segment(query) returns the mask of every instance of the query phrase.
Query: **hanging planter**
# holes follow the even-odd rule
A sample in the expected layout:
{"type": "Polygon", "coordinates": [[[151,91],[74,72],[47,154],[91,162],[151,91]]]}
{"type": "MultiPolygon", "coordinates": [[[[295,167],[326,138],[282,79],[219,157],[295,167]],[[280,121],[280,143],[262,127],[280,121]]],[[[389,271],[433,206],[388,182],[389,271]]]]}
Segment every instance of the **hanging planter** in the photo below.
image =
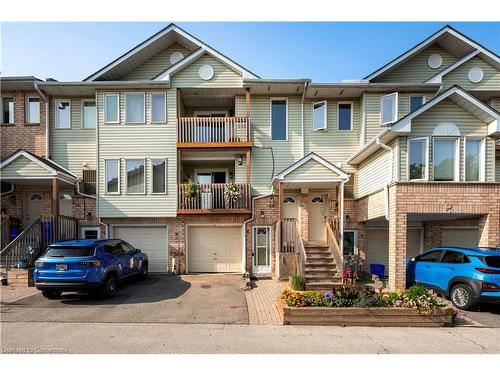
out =
{"type": "Polygon", "coordinates": [[[233,182],[231,182],[226,185],[224,193],[226,201],[226,205],[230,206],[236,203],[240,200],[241,195],[240,188],[233,182]]]}

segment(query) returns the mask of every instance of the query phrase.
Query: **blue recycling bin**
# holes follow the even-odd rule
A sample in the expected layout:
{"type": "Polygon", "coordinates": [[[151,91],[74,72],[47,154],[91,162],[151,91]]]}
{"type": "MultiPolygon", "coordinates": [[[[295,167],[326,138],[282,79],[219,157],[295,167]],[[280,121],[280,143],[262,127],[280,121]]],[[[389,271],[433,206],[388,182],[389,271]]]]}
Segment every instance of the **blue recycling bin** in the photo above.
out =
{"type": "Polygon", "coordinates": [[[9,232],[10,237],[10,241],[12,241],[21,233],[21,229],[16,227],[11,227],[10,230],[10,234],[9,232]]]}
{"type": "Polygon", "coordinates": [[[370,273],[371,273],[379,277],[379,278],[383,278],[385,274],[385,265],[381,264],[370,264],[370,273]]]}
{"type": "Polygon", "coordinates": [[[51,219],[47,219],[43,221],[42,220],[41,226],[42,224],[42,236],[45,243],[49,243],[53,240],[52,236],[53,230],[53,222],[51,219]]]}

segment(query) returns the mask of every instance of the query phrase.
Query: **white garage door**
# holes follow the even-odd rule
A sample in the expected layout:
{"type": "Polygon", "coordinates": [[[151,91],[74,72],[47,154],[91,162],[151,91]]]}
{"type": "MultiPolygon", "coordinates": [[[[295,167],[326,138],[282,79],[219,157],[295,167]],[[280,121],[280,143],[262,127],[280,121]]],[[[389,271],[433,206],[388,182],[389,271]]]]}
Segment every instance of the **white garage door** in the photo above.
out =
{"type": "Polygon", "coordinates": [[[167,272],[168,256],[168,251],[167,226],[112,226],[112,232],[113,238],[121,239],[129,243],[136,248],[138,248],[148,256],[149,268],[149,272],[167,272]]]}
{"type": "Polygon", "coordinates": [[[477,247],[479,242],[479,233],[477,228],[455,228],[451,229],[443,228],[442,233],[442,246],[470,247],[477,247]]]}
{"type": "Polygon", "coordinates": [[[187,237],[188,271],[194,273],[200,272],[241,273],[242,267],[242,227],[213,226],[188,226],[187,237]]]}

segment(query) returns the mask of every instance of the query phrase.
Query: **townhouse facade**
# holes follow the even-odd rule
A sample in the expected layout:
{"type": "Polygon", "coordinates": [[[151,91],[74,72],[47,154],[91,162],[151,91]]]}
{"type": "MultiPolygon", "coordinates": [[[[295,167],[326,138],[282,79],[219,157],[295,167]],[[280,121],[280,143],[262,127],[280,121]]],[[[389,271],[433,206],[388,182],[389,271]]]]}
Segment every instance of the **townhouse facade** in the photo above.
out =
{"type": "MultiPolygon", "coordinates": [[[[500,57],[448,25],[362,80],[336,83],[316,83],[306,79],[263,79],[175,25],[170,25],[80,82],[62,82],[26,77],[1,77],[2,103],[1,149],[2,216],[23,235],[30,226],[43,224],[43,217],[51,217],[59,232],[71,227],[70,238],[121,238],[149,254],[151,272],[229,272],[285,278],[298,272],[306,276],[309,288],[327,288],[339,281],[345,259],[353,255],[363,260],[365,271],[372,264],[384,264],[390,288],[405,288],[405,260],[435,245],[497,247],[500,239],[500,57]]],[[[2,234],[2,248],[9,250],[11,239],[2,234]]]]}

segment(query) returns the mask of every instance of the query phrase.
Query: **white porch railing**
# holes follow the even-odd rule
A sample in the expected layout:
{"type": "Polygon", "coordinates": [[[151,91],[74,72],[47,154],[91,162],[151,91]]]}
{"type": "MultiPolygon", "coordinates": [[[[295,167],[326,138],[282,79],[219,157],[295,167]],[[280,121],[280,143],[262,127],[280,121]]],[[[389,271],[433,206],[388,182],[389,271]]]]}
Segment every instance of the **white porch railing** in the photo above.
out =
{"type": "Polygon", "coordinates": [[[178,143],[231,143],[250,142],[249,137],[250,131],[249,126],[250,122],[248,117],[178,117],[178,143]]]}

